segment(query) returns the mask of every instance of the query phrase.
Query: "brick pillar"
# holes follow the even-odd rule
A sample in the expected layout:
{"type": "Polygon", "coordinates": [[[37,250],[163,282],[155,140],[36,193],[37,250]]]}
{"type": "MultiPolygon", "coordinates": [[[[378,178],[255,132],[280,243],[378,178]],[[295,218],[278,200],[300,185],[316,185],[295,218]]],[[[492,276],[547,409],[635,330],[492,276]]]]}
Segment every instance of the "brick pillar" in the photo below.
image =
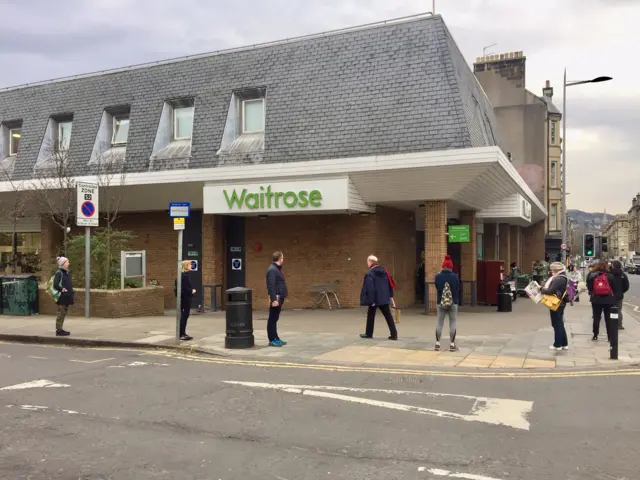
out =
{"type": "MultiPolygon", "coordinates": [[[[224,225],[224,221],[221,216],[204,214],[202,224],[202,259],[203,285],[224,284],[224,244],[225,238],[224,225]]],[[[205,305],[210,306],[211,302],[210,291],[207,289],[203,300],[205,305]]],[[[218,298],[218,302],[221,302],[222,298],[218,298]]],[[[218,308],[222,307],[219,303],[218,308]]]]}
{"type": "Polygon", "coordinates": [[[477,243],[476,220],[476,211],[460,211],[460,219],[461,225],[470,225],[470,242],[461,244],[461,279],[464,283],[463,292],[463,301],[465,305],[469,305],[474,297],[472,288],[475,289],[475,282],[477,279],[477,243]]]}
{"type": "Polygon", "coordinates": [[[516,225],[511,226],[510,239],[510,254],[511,262],[515,262],[521,270],[521,227],[516,225]]]}
{"type": "Polygon", "coordinates": [[[505,267],[505,272],[508,272],[509,266],[511,263],[511,253],[510,249],[511,245],[511,230],[510,225],[502,223],[499,226],[499,233],[498,237],[499,245],[499,260],[503,260],[505,267]]]}
{"type": "Polygon", "coordinates": [[[484,223],[484,241],[485,251],[484,260],[496,260],[498,254],[497,229],[495,223],[484,223]]]}
{"type": "MultiPolygon", "coordinates": [[[[447,207],[445,201],[429,201],[425,203],[425,281],[434,282],[434,276],[441,270],[443,260],[447,252],[447,207]]],[[[435,286],[431,285],[429,289],[429,304],[427,305],[428,311],[432,312],[436,310],[437,296],[435,286]]]]}
{"type": "Polygon", "coordinates": [[[532,273],[532,263],[538,260],[544,260],[545,256],[545,220],[541,220],[535,224],[522,230],[523,257],[522,262],[522,271],[525,273],[532,273]]]}

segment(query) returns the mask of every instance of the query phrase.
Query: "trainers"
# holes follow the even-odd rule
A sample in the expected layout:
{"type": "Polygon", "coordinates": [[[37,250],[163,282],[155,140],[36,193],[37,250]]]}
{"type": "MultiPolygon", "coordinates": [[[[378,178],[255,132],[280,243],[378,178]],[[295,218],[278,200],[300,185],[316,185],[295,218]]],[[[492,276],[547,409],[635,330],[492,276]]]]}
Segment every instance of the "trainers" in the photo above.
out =
{"type": "Polygon", "coordinates": [[[625,330],[625,327],[621,325],[618,327],[618,330],[625,330]]]}
{"type": "Polygon", "coordinates": [[[451,352],[455,352],[459,350],[457,346],[455,344],[451,344],[449,350],[451,352]]]}
{"type": "Polygon", "coordinates": [[[563,346],[562,349],[563,350],[565,351],[569,350],[569,346],[563,346]]]}
{"type": "Polygon", "coordinates": [[[287,345],[287,342],[279,338],[277,340],[283,345],[287,345]]]}
{"type": "Polygon", "coordinates": [[[592,341],[594,342],[598,341],[598,337],[599,336],[595,335],[592,337],[592,341]]]}
{"type": "Polygon", "coordinates": [[[435,351],[439,351],[441,350],[441,346],[439,342],[436,342],[434,349],[435,351]]]}
{"type": "Polygon", "coordinates": [[[394,335],[388,337],[389,340],[397,341],[398,339],[398,337],[396,336],[392,336],[394,335]]]}
{"type": "Polygon", "coordinates": [[[184,341],[188,341],[193,340],[193,337],[190,336],[185,334],[180,337],[180,340],[184,341]]]}
{"type": "Polygon", "coordinates": [[[373,337],[374,336],[370,336],[366,334],[360,334],[360,338],[367,339],[372,339],[373,337]]]}
{"type": "Polygon", "coordinates": [[[56,336],[69,336],[70,334],[70,332],[62,329],[58,329],[57,331],[56,329],[56,336]]]}
{"type": "Polygon", "coordinates": [[[556,347],[552,345],[548,347],[550,348],[548,349],[556,351],[561,351],[562,349],[562,347],[556,347]]]}
{"type": "Polygon", "coordinates": [[[281,343],[278,339],[272,340],[274,341],[269,342],[269,346],[274,347],[281,347],[283,346],[282,341],[281,343]]]}

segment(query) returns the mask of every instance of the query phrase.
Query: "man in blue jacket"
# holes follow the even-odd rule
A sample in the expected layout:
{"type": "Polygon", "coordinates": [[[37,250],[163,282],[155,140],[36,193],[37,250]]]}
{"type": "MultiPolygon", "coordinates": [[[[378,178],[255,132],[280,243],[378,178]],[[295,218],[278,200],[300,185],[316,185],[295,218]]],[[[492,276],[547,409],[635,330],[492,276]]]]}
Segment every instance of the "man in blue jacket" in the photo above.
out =
{"type": "Polygon", "coordinates": [[[270,346],[275,347],[281,347],[287,343],[279,338],[277,330],[277,323],[279,319],[283,303],[288,295],[288,291],[284,274],[282,271],[282,267],[284,259],[283,253],[278,251],[273,254],[272,259],[272,263],[268,268],[266,274],[266,284],[270,302],[269,315],[267,325],[267,332],[270,346]]]}
{"type": "Polygon", "coordinates": [[[376,310],[380,309],[384,316],[390,331],[389,340],[398,340],[398,335],[394,320],[390,310],[394,293],[395,283],[385,267],[378,265],[378,258],[372,255],[368,257],[367,262],[369,269],[365,275],[360,300],[361,306],[368,306],[366,329],[366,333],[359,336],[362,338],[373,338],[373,334],[376,310]]]}
{"type": "Polygon", "coordinates": [[[450,348],[449,350],[453,352],[459,350],[455,344],[457,312],[460,296],[460,281],[458,275],[453,272],[453,263],[450,256],[446,255],[442,265],[442,271],[435,275],[435,284],[437,291],[437,317],[435,350],[440,351],[440,341],[446,314],[449,318],[450,348]]]}

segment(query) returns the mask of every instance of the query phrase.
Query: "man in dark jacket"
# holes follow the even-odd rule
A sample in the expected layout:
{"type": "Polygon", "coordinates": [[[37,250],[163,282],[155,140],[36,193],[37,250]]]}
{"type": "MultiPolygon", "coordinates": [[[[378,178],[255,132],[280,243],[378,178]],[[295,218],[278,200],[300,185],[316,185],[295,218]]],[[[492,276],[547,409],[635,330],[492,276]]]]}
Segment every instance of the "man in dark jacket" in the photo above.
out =
{"type": "Polygon", "coordinates": [[[450,349],[453,352],[459,350],[455,343],[456,331],[457,311],[459,303],[460,291],[460,281],[458,275],[453,272],[453,263],[450,256],[446,255],[442,265],[442,271],[435,275],[435,284],[437,291],[437,310],[436,341],[435,350],[440,351],[440,340],[444,324],[445,316],[448,315],[449,319],[450,349]],[[446,290],[448,299],[443,306],[443,294],[446,290]]]}
{"type": "Polygon", "coordinates": [[[365,275],[361,292],[360,305],[368,307],[366,329],[366,333],[359,336],[362,338],[373,338],[376,310],[380,309],[384,316],[390,331],[389,340],[397,340],[398,336],[393,317],[390,310],[390,306],[393,300],[395,284],[386,268],[378,264],[378,258],[372,255],[367,258],[368,269],[369,269],[365,275]]]}
{"type": "Polygon", "coordinates": [[[268,268],[266,274],[266,285],[270,301],[269,314],[267,325],[267,332],[270,346],[277,347],[281,347],[287,343],[279,338],[277,330],[277,323],[279,319],[283,303],[288,295],[288,291],[284,275],[282,271],[282,267],[284,259],[283,253],[278,251],[273,254],[272,259],[272,263],[268,268]]]}
{"type": "Polygon", "coordinates": [[[593,336],[592,341],[598,341],[600,323],[602,318],[602,314],[604,314],[608,337],[611,338],[611,323],[610,319],[611,307],[616,304],[617,290],[617,284],[614,277],[609,271],[607,261],[601,260],[592,268],[592,271],[588,274],[586,283],[592,305],[593,317],[593,336]],[[607,292],[600,292],[600,285],[606,286],[604,280],[610,287],[607,292]]]}
{"type": "Polygon", "coordinates": [[[613,261],[611,273],[614,277],[616,297],[616,302],[618,309],[618,329],[623,330],[623,316],[622,312],[624,295],[629,289],[629,280],[626,274],[623,270],[621,261],[613,261]]]}
{"type": "Polygon", "coordinates": [[[57,336],[69,336],[71,332],[63,330],[63,325],[70,306],[74,304],[74,293],[71,278],[69,274],[69,268],[70,262],[66,257],[62,256],[57,258],[59,268],[54,277],[53,284],[53,288],[58,291],[60,295],[57,300],[56,333],[57,336]]]}

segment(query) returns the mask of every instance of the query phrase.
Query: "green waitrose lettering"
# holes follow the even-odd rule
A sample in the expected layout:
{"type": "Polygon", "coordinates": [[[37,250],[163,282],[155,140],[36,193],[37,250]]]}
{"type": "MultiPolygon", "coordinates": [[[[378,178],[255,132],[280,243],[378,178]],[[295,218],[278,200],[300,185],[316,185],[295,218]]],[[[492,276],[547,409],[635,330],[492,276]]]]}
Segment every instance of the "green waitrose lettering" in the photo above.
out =
{"type": "Polygon", "coordinates": [[[320,191],[316,190],[302,190],[298,192],[289,191],[285,192],[276,191],[272,191],[270,184],[267,187],[261,186],[259,192],[249,192],[244,188],[239,195],[235,188],[230,195],[227,190],[223,190],[227,204],[230,209],[236,208],[241,209],[244,207],[251,209],[293,208],[297,206],[304,208],[311,206],[316,208],[322,206],[322,195],[320,191]]]}

